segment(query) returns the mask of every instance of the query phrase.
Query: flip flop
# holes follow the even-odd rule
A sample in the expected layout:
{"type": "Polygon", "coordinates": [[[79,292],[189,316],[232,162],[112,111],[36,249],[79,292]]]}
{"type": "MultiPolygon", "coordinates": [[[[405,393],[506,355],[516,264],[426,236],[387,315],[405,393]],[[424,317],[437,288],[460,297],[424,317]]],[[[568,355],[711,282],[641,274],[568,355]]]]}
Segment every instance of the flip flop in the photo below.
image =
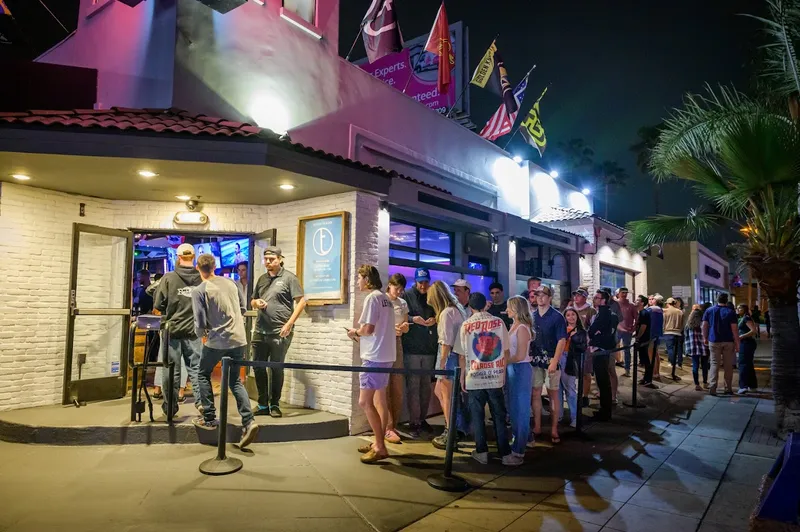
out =
{"type": "Polygon", "coordinates": [[[560,442],[561,441],[559,436],[555,436],[554,438],[551,434],[551,443],[555,444],[559,444],[560,442]]]}

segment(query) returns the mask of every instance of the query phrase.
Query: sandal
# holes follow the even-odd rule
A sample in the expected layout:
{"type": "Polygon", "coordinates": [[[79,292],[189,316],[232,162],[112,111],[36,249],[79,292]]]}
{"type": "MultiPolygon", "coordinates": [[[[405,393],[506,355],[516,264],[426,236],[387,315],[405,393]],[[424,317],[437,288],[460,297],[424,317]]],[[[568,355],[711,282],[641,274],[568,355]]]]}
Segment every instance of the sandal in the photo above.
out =
{"type": "Polygon", "coordinates": [[[373,449],[372,445],[374,445],[372,443],[368,443],[358,448],[358,452],[362,454],[365,454],[369,452],[373,449]]]}
{"type": "Polygon", "coordinates": [[[373,448],[366,453],[361,456],[361,462],[367,464],[371,464],[376,463],[389,457],[388,452],[380,453],[373,448]]]}
{"type": "Polygon", "coordinates": [[[152,394],[152,398],[156,400],[159,400],[163,398],[163,395],[161,391],[157,392],[155,392],[152,394]]]}
{"type": "Polygon", "coordinates": [[[551,443],[555,444],[559,444],[561,440],[560,441],[560,437],[556,435],[556,436],[551,435],[551,443]]]}

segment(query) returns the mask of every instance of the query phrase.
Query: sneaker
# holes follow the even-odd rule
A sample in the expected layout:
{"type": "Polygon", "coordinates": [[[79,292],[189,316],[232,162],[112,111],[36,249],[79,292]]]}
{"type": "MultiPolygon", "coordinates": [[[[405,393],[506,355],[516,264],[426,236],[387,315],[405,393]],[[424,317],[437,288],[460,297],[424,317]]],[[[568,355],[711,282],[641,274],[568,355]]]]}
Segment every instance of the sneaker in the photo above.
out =
{"type": "Polygon", "coordinates": [[[644,379],[640,379],[638,382],[639,385],[645,385],[649,383],[644,379]]]}
{"type": "Polygon", "coordinates": [[[433,428],[431,426],[427,421],[423,420],[419,425],[419,430],[425,432],[429,432],[427,433],[433,432],[433,428]]]}
{"type": "Polygon", "coordinates": [[[270,415],[270,411],[269,407],[265,406],[263,406],[259,404],[253,412],[254,416],[265,416],[270,415]]]}
{"type": "Polygon", "coordinates": [[[421,439],[421,430],[420,425],[414,424],[409,424],[408,429],[406,432],[410,438],[416,440],[421,439]]]}
{"type": "Polygon", "coordinates": [[[255,441],[259,430],[259,426],[255,422],[251,422],[247,427],[243,429],[243,434],[241,439],[239,443],[239,448],[244,449],[248,446],[255,441]]]}
{"type": "Polygon", "coordinates": [[[282,417],[282,413],[278,405],[271,405],[269,408],[269,415],[274,418],[280,418],[282,417]]]}
{"type": "Polygon", "coordinates": [[[695,387],[695,391],[702,391],[703,389],[700,385],[696,385],[695,387]]]}
{"type": "Polygon", "coordinates": [[[569,426],[574,429],[577,427],[577,423],[576,420],[574,420],[570,422],[569,426]]]}
{"type": "Polygon", "coordinates": [[[615,365],[617,367],[623,367],[624,369],[624,362],[616,362],[615,365]]]}
{"type": "Polygon", "coordinates": [[[384,436],[385,441],[389,443],[396,444],[397,444],[401,443],[401,439],[397,432],[393,430],[387,430],[384,436]]]}
{"type": "Polygon", "coordinates": [[[678,375],[673,375],[672,377],[673,381],[677,382],[682,380],[681,377],[677,376],[678,375]]]}
{"type": "Polygon", "coordinates": [[[733,393],[732,389],[725,389],[723,393],[723,395],[733,395],[733,393]]]}
{"type": "Polygon", "coordinates": [[[623,373],[623,377],[630,377],[631,375],[629,370],[627,370],[623,373]]]}
{"type": "Polygon", "coordinates": [[[618,405],[618,400],[617,398],[613,398],[612,401],[612,405],[618,405]]]}
{"type": "Polygon", "coordinates": [[[432,438],[432,445],[436,448],[440,450],[446,450],[449,431],[448,429],[445,429],[443,433],[439,436],[432,438]]]}
{"type": "Polygon", "coordinates": [[[388,452],[379,452],[372,448],[366,453],[362,454],[360,459],[362,463],[368,464],[372,464],[382,460],[389,457],[388,452]]]}
{"type": "Polygon", "coordinates": [[[535,436],[533,432],[531,430],[528,441],[526,444],[526,448],[535,448],[535,436]]]}
{"type": "Polygon", "coordinates": [[[735,393],[740,396],[746,395],[749,390],[748,388],[741,388],[735,393]]]}
{"type": "Polygon", "coordinates": [[[703,386],[703,389],[708,390],[709,388],[709,384],[706,382],[704,382],[702,386],[703,386]]]}
{"type": "Polygon", "coordinates": [[[204,414],[205,408],[204,410],[204,406],[200,403],[197,403],[195,406],[198,411],[201,415],[204,414]]]}
{"type": "Polygon", "coordinates": [[[204,430],[210,430],[208,431],[215,430],[219,425],[219,421],[216,419],[208,421],[201,416],[193,419],[191,423],[197,427],[204,430]]]}
{"type": "Polygon", "coordinates": [[[502,457],[502,464],[506,466],[518,466],[524,464],[524,458],[512,452],[512,453],[502,457]]]}
{"type": "Polygon", "coordinates": [[[472,458],[479,463],[484,465],[488,464],[488,452],[481,452],[473,451],[471,454],[472,458]]]}
{"type": "Polygon", "coordinates": [[[647,383],[642,386],[649,389],[658,389],[658,388],[654,383],[650,382],[647,383]]]}

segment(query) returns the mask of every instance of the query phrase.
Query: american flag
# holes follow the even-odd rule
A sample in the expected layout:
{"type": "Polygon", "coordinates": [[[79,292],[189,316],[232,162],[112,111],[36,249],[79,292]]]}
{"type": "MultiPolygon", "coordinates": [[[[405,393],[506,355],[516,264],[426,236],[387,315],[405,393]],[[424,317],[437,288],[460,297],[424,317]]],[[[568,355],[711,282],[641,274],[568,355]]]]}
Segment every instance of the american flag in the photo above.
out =
{"type": "Polygon", "coordinates": [[[480,133],[480,136],[488,140],[492,141],[511,132],[519,111],[519,107],[524,99],[524,94],[527,87],[528,75],[526,75],[524,79],[518,84],[514,91],[514,96],[518,105],[518,110],[509,115],[505,103],[501,103],[498,109],[486,124],[480,133]]]}
{"type": "Polygon", "coordinates": [[[4,1],[5,0],[0,0],[0,15],[7,15],[11,16],[12,15],[10,10],[6,5],[4,1]]]}

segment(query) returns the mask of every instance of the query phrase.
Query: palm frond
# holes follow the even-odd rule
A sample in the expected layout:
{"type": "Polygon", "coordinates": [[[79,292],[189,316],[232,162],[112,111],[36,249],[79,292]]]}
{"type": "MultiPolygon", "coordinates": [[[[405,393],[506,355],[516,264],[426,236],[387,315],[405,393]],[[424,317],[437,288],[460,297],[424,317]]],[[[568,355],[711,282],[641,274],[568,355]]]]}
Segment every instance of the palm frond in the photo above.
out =
{"type": "Polygon", "coordinates": [[[772,110],[763,102],[752,99],[735,89],[722,86],[715,92],[708,84],[705,95],[687,94],[682,108],[676,109],[672,116],[666,119],[657,144],[653,149],[650,165],[652,172],[659,181],[674,177],[673,168],[677,161],[687,158],[704,158],[718,151],[721,139],[728,130],[732,121],[744,115],[751,115],[759,112],[781,114],[772,110]]]}
{"type": "Polygon", "coordinates": [[[748,14],[743,15],[763,23],[763,31],[769,42],[760,48],[763,56],[762,62],[761,77],[766,80],[773,90],[784,96],[800,91],[800,78],[795,46],[800,42],[800,4],[795,0],[767,0],[769,18],[748,14]]]}
{"type": "Polygon", "coordinates": [[[729,219],[718,213],[707,212],[704,208],[691,209],[686,217],[661,215],[642,220],[630,222],[627,226],[630,236],[630,246],[635,251],[642,251],[648,249],[652,246],[670,242],[690,241],[704,236],[724,222],[729,219]]]}

